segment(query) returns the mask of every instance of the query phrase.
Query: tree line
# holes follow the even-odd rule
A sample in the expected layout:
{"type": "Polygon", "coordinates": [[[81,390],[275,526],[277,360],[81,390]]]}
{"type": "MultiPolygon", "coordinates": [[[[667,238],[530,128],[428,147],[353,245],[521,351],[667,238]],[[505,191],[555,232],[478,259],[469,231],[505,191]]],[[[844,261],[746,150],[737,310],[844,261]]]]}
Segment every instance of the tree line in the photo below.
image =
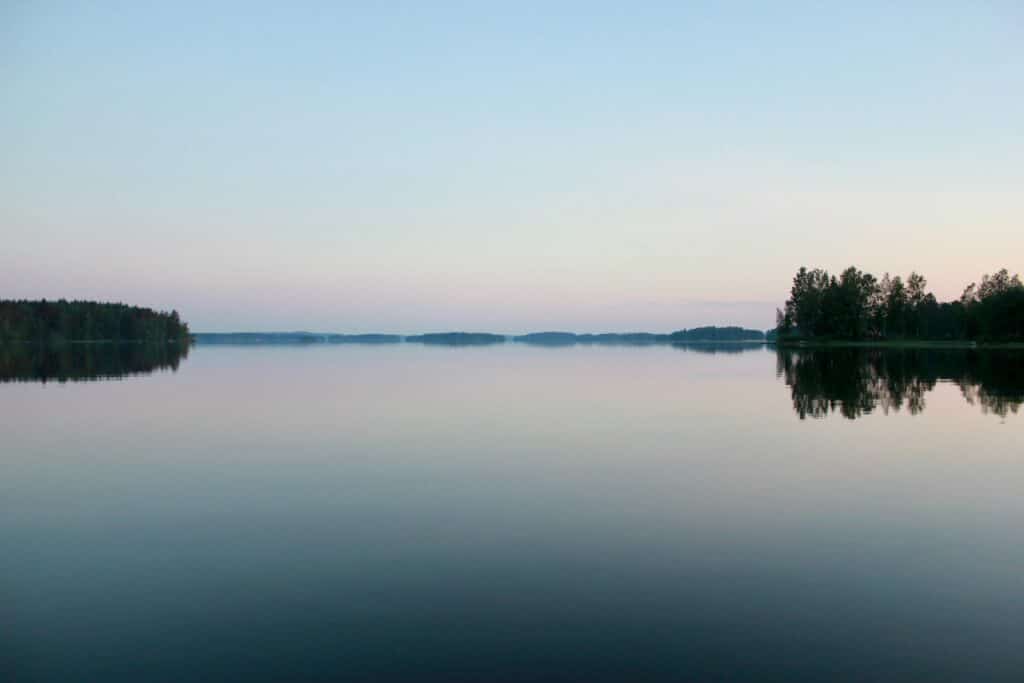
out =
{"type": "Polygon", "coordinates": [[[886,273],[881,279],[850,266],[837,277],[821,269],[800,268],[793,280],[790,296],[782,310],[777,310],[777,330],[781,339],[804,338],[851,340],[918,339],[943,340],[1024,341],[1024,287],[1018,275],[1011,276],[1006,269],[982,277],[980,283],[970,283],[957,301],[940,302],[926,289],[927,280],[914,271],[906,279],[886,273]]]}
{"type": "Polygon", "coordinates": [[[38,301],[20,300],[0,300],[0,341],[32,342],[50,344],[72,341],[127,341],[153,343],[188,343],[191,339],[188,324],[181,320],[177,311],[159,312],[149,308],[131,306],[120,303],[102,303],[89,301],[45,300],[38,301]]]}
{"type": "Polygon", "coordinates": [[[693,342],[759,342],[765,340],[765,332],[733,326],[723,327],[706,326],[695,328],[678,330],[669,334],[647,333],[648,332],[582,334],[555,331],[531,333],[512,337],[512,341],[536,345],[559,346],[581,344],[635,345],[674,344],[678,345],[693,342]]]}
{"type": "Polygon", "coordinates": [[[728,341],[732,342],[747,341],[763,341],[766,333],[760,330],[746,329],[736,326],[719,327],[715,326],[705,326],[689,329],[678,330],[669,335],[672,342],[703,341],[728,341]]]}

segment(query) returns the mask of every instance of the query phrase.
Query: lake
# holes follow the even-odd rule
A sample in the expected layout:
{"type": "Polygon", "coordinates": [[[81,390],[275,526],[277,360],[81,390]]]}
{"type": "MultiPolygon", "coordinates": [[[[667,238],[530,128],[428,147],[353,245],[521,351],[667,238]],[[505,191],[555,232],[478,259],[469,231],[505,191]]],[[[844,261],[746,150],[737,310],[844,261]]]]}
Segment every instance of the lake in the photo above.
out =
{"type": "Polygon", "coordinates": [[[0,679],[16,681],[730,681],[1024,681],[1024,354],[1019,352],[842,350],[782,352],[759,346],[429,346],[408,344],[196,346],[184,357],[145,359],[139,350],[81,350],[0,359],[0,679]]]}

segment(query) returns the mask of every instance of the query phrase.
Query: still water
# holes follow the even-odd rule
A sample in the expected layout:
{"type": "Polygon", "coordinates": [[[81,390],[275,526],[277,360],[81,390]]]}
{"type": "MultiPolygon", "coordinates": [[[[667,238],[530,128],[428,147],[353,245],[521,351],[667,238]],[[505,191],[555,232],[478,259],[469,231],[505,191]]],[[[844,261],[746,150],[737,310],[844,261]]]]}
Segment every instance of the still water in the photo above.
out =
{"type": "Polygon", "coordinates": [[[501,345],[459,349],[401,344],[376,346],[198,346],[183,360],[38,358],[0,363],[0,595],[0,681],[605,681],[906,681],[1021,681],[1024,672],[1024,358],[1012,353],[846,351],[778,353],[771,349],[501,345]]]}

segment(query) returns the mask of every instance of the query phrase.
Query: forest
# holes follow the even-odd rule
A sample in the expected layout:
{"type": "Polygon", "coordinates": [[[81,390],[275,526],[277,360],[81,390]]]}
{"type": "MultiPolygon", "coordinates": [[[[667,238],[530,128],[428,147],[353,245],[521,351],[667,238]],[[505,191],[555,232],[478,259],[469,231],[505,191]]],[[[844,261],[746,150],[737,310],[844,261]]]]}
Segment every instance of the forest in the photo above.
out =
{"type": "Polygon", "coordinates": [[[958,300],[940,303],[927,289],[927,280],[914,271],[906,279],[886,273],[881,279],[850,266],[837,277],[824,270],[801,268],[794,277],[789,299],[776,315],[779,341],[808,339],[817,340],[964,340],[988,342],[1024,342],[1024,287],[1018,275],[1011,276],[1005,268],[967,286],[958,300]]]}
{"type": "Polygon", "coordinates": [[[30,342],[44,344],[56,344],[75,341],[141,342],[152,343],[188,343],[191,339],[188,325],[181,320],[177,311],[159,312],[152,309],[116,303],[103,303],[87,301],[44,301],[17,300],[0,300],[0,342],[30,342]]]}

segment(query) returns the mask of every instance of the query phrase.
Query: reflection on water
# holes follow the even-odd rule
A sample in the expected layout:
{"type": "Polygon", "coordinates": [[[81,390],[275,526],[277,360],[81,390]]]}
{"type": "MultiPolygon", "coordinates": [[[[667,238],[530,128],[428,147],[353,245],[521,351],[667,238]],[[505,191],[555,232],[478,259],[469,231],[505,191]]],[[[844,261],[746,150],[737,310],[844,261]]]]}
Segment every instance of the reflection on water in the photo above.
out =
{"type": "Polygon", "coordinates": [[[873,395],[929,408],[911,419],[906,409],[885,419],[800,421],[792,412],[789,387],[775,376],[776,351],[725,346],[583,346],[556,350],[513,343],[461,348],[397,344],[195,346],[177,373],[157,372],[139,381],[0,384],[0,680],[21,683],[235,681],[488,681],[674,682],[679,681],[993,681],[1018,683],[1024,670],[1024,587],[1022,414],[995,421],[964,401],[956,381],[986,410],[1012,404],[1022,385],[1019,359],[978,354],[785,353],[777,362],[808,403],[864,405],[873,395]]]}
{"type": "Polygon", "coordinates": [[[715,354],[738,354],[750,351],[761,350],[765,348],[764,344],[758,342],[746,343],[748,342],[704,343],[686,343],[672,344],[673,348],[694,353],[714,355],[715,354]]]}
{"type": "MultiPolygon", "coordinates": [[[[981,407],[982,412],[1004,416],[1018,412],[1024,401],[1024,351],[1010,350],[826,348],[776,349],[776,354],[776,374],[790,389],[793,408],[800,419],[825,417],[835,413],[852,420],[879,410],[886,415],[904,410],[915,416],[927,407],[926,397],[940,381],[956,384],[967,403],[981,407]]],[[[0,382],[92,381],[148,374],[163,370],[176,371],[189,352],[188,346],[98,343],[51,346],[20,344],[0,346],[0,382]]],[[[683,352],[708,355],[733,354],[765,350],[763,343],[717,342],[661,345],[683,352]]],[[[617,338],[613,341],[563,343],[558,340],[527,340],[525,345],[555,348],[598,346],[651,347],[650,343],[617,338]]],[[[427,342],[434,345],[459,347],[484,343],[443,338],[427,342]]]]}
{"type": "Polygon", "coordinates": [[[54,346],[31,344],[16,344],[0,345],[0,382],[88,381],[106,379],[117,379],[127,376],[147,374],[160,370],[177,371],[179,364],[188,356],[188,346],[176,344],[153,345],[137,343],[73,343],[54,346]]]}
{"type": "Polygon", "coordinates": [[[906,409],[913,416],[925,410],[927,394],[934,390],[936,383],[946,381],[957,385],[968,403],[980,406],[983,412],[1002,416],[1017,412],[1024,401],[1024,352],[1016,351],[933,349],[876,349],[856,348],[777,350],[777,374],[790,387],[794,411],[803,419],[807,417],[820,418],[836,413],[852,420],[880,409],[886,414],[906,409]]]}

